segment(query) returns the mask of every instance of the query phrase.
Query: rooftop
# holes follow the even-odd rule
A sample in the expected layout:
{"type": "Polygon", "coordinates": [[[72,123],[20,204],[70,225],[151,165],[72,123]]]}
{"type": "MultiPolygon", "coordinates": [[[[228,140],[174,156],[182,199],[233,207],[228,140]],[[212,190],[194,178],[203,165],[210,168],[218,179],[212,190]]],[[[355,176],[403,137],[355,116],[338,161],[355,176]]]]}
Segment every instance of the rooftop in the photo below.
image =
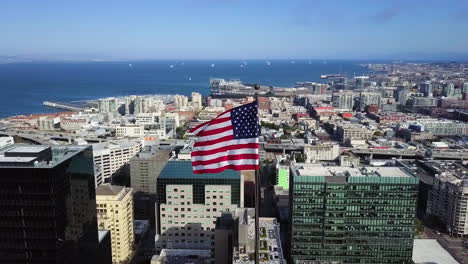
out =
{"type": "Polygon", "coordinates": [[[226,170],[220,173],[212,174],[197,174],[193,173],[192,165],[191,161],[185,161],[173,160],[168,162],[161,172],[159,178],[162,179],[240,179],[240,173],[236,171],[230,170],[226,170]]]}
{"type": "Polygon", "coordinates": [[[163,249],[159,255],[154,255],[151,260],[151,264],[166,264],[179,263],[202,264],[206,264],[211,263],[211,250],[183,249],[163,249]]]}
{"type": "Polygon", "coordinates": [[[125,189],[125,187],[123,186],[102,185],[101,185],[96,188],[96,196],[113,196],[118,195],[121,191],[125,189]]]}
{"type": "Polygon", "coordinates": [[[320,164],[298,164],[293,171],[297,176],[322,176],[329,177],[336,176],[359,177],[412,177],[412,175],[407,172],[399,167],[358,167],[354,168],[341,166],[327,166],[320,164]]]}
{"type": "Polygon", "coordinates": [[[74,145],[58,146],[46,146],[42,145],[40,146],[24,144],[12,144],[0,150],[0,167],[43,168],[52,168],[83,151],[90,146],[78,146],[74,145]]]}
{"type": "Polygon", "coordinates": [[[417,264],[459,264],[437,241],[436,239],[415,239],[414,242],[412,260],[417,264]]]}

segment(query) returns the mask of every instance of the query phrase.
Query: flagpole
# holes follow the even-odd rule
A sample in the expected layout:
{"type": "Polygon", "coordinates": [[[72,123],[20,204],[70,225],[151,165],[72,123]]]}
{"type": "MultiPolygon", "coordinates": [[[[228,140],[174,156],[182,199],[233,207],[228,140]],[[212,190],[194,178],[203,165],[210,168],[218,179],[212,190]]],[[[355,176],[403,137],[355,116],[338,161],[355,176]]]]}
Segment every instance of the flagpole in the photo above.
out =
{"type": "MultiPolygon", "coordinates": [[[[259,241],[260,231],[259,221],[260,213],[260,191],[261,193],[260,186],[260,177],[259,168],[255,170],[255,264],[259,264],[260,262],[260,239],[259,241]]],[[[257,118],[258,122],[259,124],[258,112],[259,112],[258,105],[258,91],[260,87],[261,86],[257,84],[253,86],[256,91],[255,94],[255,100],[257,103],[257,118]]],[[[260,168],[260,158],[258,161],[260,168]]],[[[260,130],[260,124],[257,125],[259,126],[259,132],[260,130]]]]}

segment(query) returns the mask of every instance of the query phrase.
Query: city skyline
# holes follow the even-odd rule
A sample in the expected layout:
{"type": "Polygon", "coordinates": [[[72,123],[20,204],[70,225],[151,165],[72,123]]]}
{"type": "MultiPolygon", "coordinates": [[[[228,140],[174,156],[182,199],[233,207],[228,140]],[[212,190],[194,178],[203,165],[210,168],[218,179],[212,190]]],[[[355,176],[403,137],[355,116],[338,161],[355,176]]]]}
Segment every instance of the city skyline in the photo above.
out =
{"type": "Polygon", "coordinates": [[[166,2],[143,1],[138,4],[119,2],[112,3],[84,1],[77,3],[64,3],[49,0],[22,6],[12,1],[0,3],[0,7],[3,11],[0,26],[3,41],[0,56],[18,56],[26,59],[49,60],[84,60],[101,59],[105,60],[120,59],[126,60],[153,59],[287,59],[291,58],[324,59],[466,59],[468,55],[468,37],[461,34],[468,23],[468,4],[463,1],[425,1],[423,6],[415,0],[409,3],[402,1],[361,1],[357,3],[338,0],[330,1],[290,1],[286,3],[279,1],[258,1],[254,3],[240,0],[215,1],[211,0],[196,1],[186,0],[166,2]]]}

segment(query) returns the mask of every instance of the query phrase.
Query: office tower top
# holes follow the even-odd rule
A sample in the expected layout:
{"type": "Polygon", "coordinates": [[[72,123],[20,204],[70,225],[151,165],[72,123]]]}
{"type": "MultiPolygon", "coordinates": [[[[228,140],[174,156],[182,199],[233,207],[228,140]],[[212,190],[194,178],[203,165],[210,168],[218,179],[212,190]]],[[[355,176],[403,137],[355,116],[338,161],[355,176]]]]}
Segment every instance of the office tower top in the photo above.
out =
{"type": "Polygon", "coordinates": [[[0,263],[94,263],[98,256],[98,233],[97,229],[94,172],[92,149],[90,146],[45,146],[19,145],[15,144],[0,151],[0,184],[3,194],[0,198],[0,202],[2,209],[2,221],[0,221],[0,236],[4,240],[0,245],[0,263]]]}
{"type": "Polygon", "coordinates": [[[291,168],[290,201],[290,239],[291,263],[303,261],[331,261],[350,263],[362,263],[363,259],[367,263],[411,263],[412,250],[415,227],[417,190],[419,179],[400,167],[363,167],[359,168],[341,167],[329,167],[305,164],[291,168]]]}

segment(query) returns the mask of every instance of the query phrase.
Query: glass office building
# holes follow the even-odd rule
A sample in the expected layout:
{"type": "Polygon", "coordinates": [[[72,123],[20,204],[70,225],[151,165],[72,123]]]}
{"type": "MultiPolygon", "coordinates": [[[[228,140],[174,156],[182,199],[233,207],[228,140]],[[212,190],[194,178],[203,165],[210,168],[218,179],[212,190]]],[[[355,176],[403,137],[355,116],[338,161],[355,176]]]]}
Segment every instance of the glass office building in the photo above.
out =
{"type": "Polygon", "coordinates": [[[93,155],[91,146],[52,146],[12,145],[0,151],[0,242],[0,263],[26,263],[30,264],[39,263],[94,263],[98,257],[98,233],[97,229],[93,155]]]}
{"type": "Polygon", "coordinates": [[[310,263],[325,262],[348,263],[412,263],[412,250],[415,227],[418,178],[398,167],[376,167],[360,168],[315,166],[307,164],[291,168],[292,180],[290,186],[290,255],[291,263],[310,263]]]}

